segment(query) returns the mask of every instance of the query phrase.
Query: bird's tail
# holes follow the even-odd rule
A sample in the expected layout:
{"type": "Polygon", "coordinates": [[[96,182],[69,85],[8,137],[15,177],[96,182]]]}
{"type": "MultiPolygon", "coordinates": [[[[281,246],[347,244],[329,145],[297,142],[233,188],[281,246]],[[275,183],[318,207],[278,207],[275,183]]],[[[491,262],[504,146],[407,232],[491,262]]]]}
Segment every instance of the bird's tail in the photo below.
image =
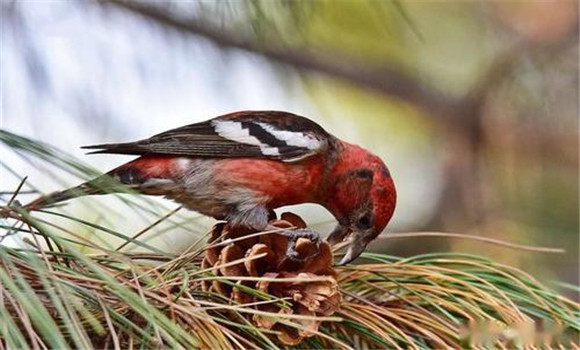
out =
{"type": "Polygon", "coordinates": [[[163,195],[172,190],[175,185],[170,177],[174,161],[172,157],[162,156],[144,156],[120,166],[99,177],[75,187],[62,191],[53,193],[39,198],[24,206],[25,209],[32,210],[37,210],[47,206],[52,205],[71,199],[88,195],[118,193],[139,193],[151,195],[163,195]]]}
{"type": "Polygon", "coordinates": [[[57,191],[40,197],[25,205],[24,209],[31,211],[37,210],[75,198],[90,195],[95,195],[119,192],[119,185],[111,185],[113,180],[107,175],[102,176],[74,187],[61,191],[57,191]]]}

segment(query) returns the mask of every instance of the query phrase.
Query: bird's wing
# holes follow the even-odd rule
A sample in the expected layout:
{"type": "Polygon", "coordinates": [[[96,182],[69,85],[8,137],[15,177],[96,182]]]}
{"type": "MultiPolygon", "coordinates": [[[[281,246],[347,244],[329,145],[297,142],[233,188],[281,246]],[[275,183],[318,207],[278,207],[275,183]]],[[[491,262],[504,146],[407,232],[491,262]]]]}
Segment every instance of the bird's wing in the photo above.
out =
{"type": "Polygon", "coordinates": [[[235,157],[264,158],[275,159],[288,162],[297,161],[325,151],[328,147],[332,136],[325,131],[321,126],[310,120],[290,113],[274,111],[244,111],[221,116],[207,121],[189,125],[167,131],[146,139],[135,142],[84,146],[85,149],[96,149],[90,154],[103,153],[128,154],[133,155],[155,154],[200,157],[222,158],[235,157]]]}

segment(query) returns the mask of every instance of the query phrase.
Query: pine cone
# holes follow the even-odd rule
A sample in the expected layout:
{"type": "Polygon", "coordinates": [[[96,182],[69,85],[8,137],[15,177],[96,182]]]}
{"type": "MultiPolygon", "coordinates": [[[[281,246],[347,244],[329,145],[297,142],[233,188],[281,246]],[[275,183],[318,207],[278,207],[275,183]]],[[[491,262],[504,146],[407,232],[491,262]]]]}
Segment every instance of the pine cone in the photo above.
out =
{"type": "MultiPolygon", "coordinates": [[[[301,261],[295,261],[288,258],[286,252],[289,240],[285,235],[274,233],[238,240],[235,239],[256,233],[240,229],[233,230],[225,224],[219,224],[214,227],[209,242],[210,246],[207,250],[201,268],[213,268],[215,276],[243,276],[267,278],[269,280],[251,281],[237,281],[235,286],[218,281],[204,281],[203,290],[219,293],[229,299],[232,304],[251,304],[265,301],[243,291],[252,288],[279,298],[284,298],[289,301],[286,305],[270,303],[262,303],[253,307],[255,310],[264,311],[281,315],[288,314],[308,316],[330,316],[338,309],[341,299],[333,265],[333,256],[328,243],[322,241],[317,252],[315,243],[308,239],[301,238],[297,241],[296,248],[301,261]],[[276,278],[292,279],[292,282],[276,282],[276,278]],[[218,244],[232,240],[228,245],[218,244]]],[[[278,331],[278,340],[287,345],[297,345],[306,337],[314,335],[320,325],[320,321],[308,319],[284,319],[301,326],[296,328],[282,324],[276,318],[255,314],[250,318],[254,324],[259,327],[278,331]]],[[[296,214],[284,213],[280,220],[274,220],[269,223],[277,228],[306,228],[306,224],[296,214]]]]}

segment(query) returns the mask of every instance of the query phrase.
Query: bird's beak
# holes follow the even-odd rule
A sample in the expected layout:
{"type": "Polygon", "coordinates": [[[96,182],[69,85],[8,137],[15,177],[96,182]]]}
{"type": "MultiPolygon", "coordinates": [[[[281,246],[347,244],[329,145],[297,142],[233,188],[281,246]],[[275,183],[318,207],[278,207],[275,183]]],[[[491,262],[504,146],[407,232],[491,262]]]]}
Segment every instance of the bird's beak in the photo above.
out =
{"type": "Polygon", "coordinates": [[[339,263],[338,265],[341,266],[345,265],[351,262],[360,256],[364,251],[368,243],[366,241],[363,237],[366,237],[365,233],[361,232],[353,231],[349,238],[350,242],[347,249],[346,253],[339,263]]]}

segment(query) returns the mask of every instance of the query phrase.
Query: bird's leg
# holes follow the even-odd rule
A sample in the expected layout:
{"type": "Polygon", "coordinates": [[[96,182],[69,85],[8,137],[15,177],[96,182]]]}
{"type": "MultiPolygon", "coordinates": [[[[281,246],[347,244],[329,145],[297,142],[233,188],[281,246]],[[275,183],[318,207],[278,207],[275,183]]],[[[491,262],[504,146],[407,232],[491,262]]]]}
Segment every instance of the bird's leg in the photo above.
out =
{"type": "Polygon", "coordinates": [[[275,220],[277,219],[277,215],[275,211],[273,210],[269,210],[268,215],[268,220],[271,221],[275,220]]]}
{"type": "Polygon", "coordinates": [[[276,213],[261,206],[243,210],[238,207],[230,214],[226,218],[229,224],[235,227],[248,227],[258,231],[277,231],[278,234],[281,234],[289,238],[289,240],[286,255],[291,260],[300,262],[304,260],[300,258],[299,254],[296,250],[296,243],[299,238],[305,238],[310,240],[316,245],[317,255],[320,249],[321,238],[318,233],[306,228],[284,229],[268,224],[270,218],[276,213]]]}

